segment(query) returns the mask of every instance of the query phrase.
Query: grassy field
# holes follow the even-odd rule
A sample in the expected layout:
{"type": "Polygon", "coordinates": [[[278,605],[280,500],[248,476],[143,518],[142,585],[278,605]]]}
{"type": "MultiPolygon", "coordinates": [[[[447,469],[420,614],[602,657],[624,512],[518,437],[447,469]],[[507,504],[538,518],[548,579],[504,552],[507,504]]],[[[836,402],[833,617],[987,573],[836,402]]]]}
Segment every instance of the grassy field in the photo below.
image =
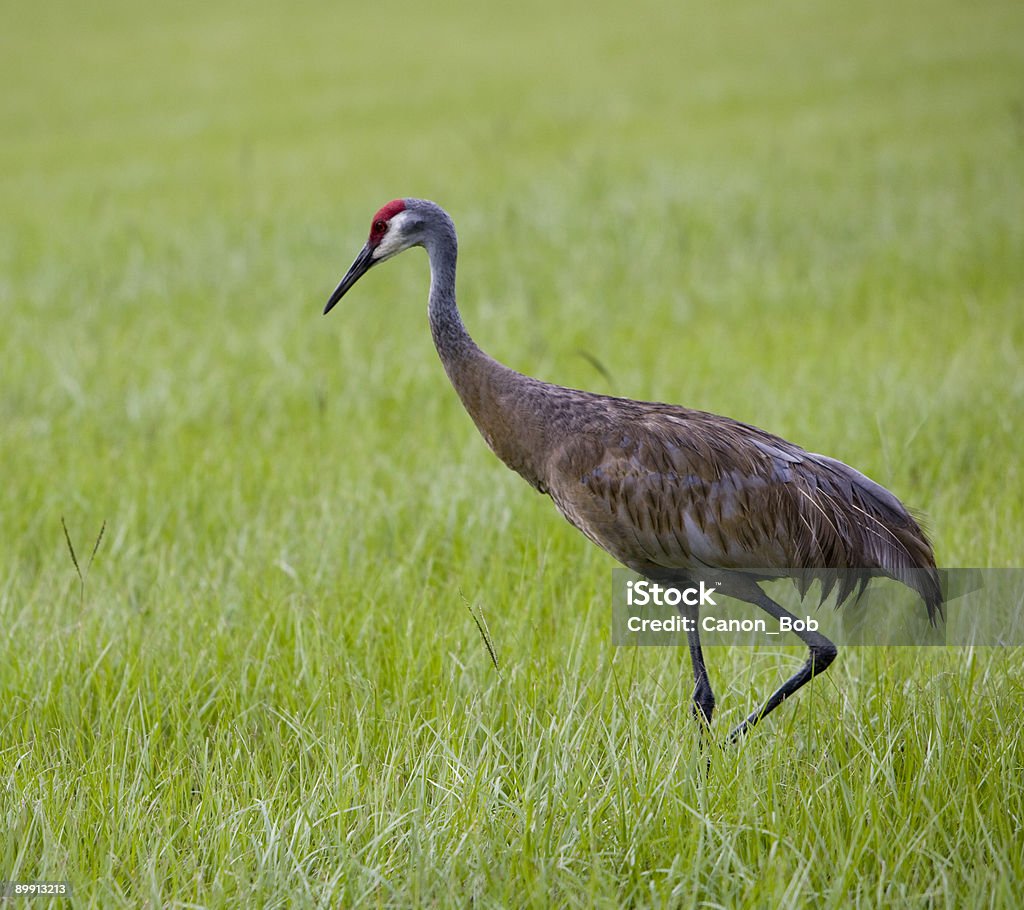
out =
{"type": "MultiPolygon", "coordinates": [[[[738,748],[713,749],[707,776],[689,709],[691,676],[685,652],[611,647],[610,561],[489,454],[444,378],[426,330],[426,259],[413,253],[369,277],[325,320],[318,314],[381,203],[401,194],[432,197],[452,211],[461,235],[460,297],[467,323],[485,350],[522,371],[572,386],[685,404],[739,417],[856,465],[924,513],[943,566],[1020,566],[1024,533],[1024,7],[1019,3],[565,3],[141,4],[6,4],[0,53],[0,880],[69,880],[75,906],[1018,907],[1024,903],[1024,667],[1020,650],[853,649],[738,748]],[[494,668],[469,609],[487,620],[501,671],[494,668]],[[86,583],[70,560],[62,517],[86,583]]],[[[711,650],[719,739],[800,659],[798,648],[711,650]]]]}

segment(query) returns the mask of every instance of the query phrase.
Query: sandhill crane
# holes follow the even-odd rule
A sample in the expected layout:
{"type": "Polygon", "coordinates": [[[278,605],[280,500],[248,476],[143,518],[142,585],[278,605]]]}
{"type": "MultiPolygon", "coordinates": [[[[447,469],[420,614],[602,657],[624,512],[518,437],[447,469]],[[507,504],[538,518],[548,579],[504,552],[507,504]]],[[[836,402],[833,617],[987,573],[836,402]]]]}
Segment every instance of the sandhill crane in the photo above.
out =
{"type": "MultiPolygon", "coordinates": [[[[567,520],[626,567],[655,582],[682,588],[711,567],[723,571],[722,593],[755,605],[777,619],[795,617],[765,594],[758,582],[778,574],[823,570],[873,570],[901,581],[920,595],[933,622],[942,609],[942,595],[932,549],[923,531],[893,494],[840,461],[810,452],[760,429],[725,417],[672,405],[617,398],[558,386],[517,373],[483,353],[467,332],[456,304],[457,237],[452,220],[440,206],[425,200],[408,198],[391,201],[374,214],[367,242],[327,302],[325,315],[371,267],[415,245],[427,249],[431,278],[427,312],[433,340],[450,381],[487,444],[502,461],[553,502],[567,520]]],[[[836,646],[817,631],[797,631],[810,652],[804,665],[731,733],[732,740],[744,733],[835,660],[836,646]]],[[[689,622],[687,634],[694,675],[693,715],[710,725],[715,702],[701,648],[698,622],[689,622]]],[[[847,575],[839,585],[840,602],[853,591],[847,575]]]]}

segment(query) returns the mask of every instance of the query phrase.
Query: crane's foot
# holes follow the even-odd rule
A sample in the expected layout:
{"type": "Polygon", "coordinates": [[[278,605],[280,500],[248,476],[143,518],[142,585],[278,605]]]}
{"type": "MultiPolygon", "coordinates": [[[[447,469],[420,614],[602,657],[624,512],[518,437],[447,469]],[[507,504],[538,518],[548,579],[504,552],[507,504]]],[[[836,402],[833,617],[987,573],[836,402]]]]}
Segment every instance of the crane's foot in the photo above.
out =
{"type": "Polygon", "coordinates": [[[798,672],[783,683],[771,696],[759,710],[750,715],[730,733],[729,740],[731,744],[735,743],[761,720],[791,695],[816,676],[823,672],[835,659],[838,652],[836,646],[828,639],[816,633],[803,633],[801,636],[808,645],[809,651],[808,659],[798,672]]]}

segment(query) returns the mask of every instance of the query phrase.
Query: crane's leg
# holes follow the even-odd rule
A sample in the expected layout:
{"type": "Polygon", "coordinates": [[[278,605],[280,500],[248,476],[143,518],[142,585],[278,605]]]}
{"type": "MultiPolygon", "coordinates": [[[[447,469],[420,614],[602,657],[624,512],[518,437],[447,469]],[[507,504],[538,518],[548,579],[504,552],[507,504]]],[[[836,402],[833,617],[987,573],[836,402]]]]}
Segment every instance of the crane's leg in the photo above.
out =
{"type": "Polygon", "coordinates": [[[687,636],[694,676],[695,686],[693,694],[693,714],[706,727],[710,727],[711,720],[715,705],[715,698],[709,680],[700,642],[697,608],[687,607],[681,610],[683,616],[687,621],[687,636]]]}
{"type": "MultiPolygon", "coordinates": [[[[821,634],[811,631],[800,631],[796,633],[809,648],[809,657],[800,670],[782,684],[768,699],[761,708],[753,713],[730,733],[730,741],[734,741],[747,732],[787,698],[798,690],[815,676],[823,672],[833,661],[838,653],[834,643],[821,634]]],[[[792,620],[797,620],[795,616],[768,597],[759,587],[753,586],[757,594],[734,595],[756,605],[776,619],[786,617],[792,620]]]]}

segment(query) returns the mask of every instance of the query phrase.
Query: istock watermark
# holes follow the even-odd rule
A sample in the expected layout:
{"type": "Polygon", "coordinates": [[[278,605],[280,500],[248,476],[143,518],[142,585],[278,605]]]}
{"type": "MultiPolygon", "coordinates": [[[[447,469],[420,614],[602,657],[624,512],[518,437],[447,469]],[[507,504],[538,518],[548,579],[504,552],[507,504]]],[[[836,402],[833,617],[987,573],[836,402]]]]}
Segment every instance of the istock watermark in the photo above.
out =
{"type": "Polygon", "coordinates": [[[631,579],[626,582],[627,595],[627,606],[646,606],[650,604],[676,607],[682,605],[693,606],[716,605],[711,596],[715,589],[707,586],[702,579],[696,587],[669,587],[643,579],[635,581],[631,579]]]}
{"type": "Polygon", "coordinates": [[[942,614],[931,621],[924,603],[913,588],[873,570],[780,573],[779,569],[746,571],[770,597],[792,615],[776,619],[754,605],[724,595],[735,576],[716,570],[689,573],[684,582],[677,584],[654,581],[624,569],[612,571],[612,608],[613,644],[628,646],[686,646],[689,633],[698,632],[703,645],[749,645],[769,643],[800,643],[790,632],[817,631],[839,645],[925,646],[1024,646],[1024,569],[963,569],[940,570],[944,602],[942,614]],[[838,610],[835,605],[841,591],[847,595],[838,610]]]}

